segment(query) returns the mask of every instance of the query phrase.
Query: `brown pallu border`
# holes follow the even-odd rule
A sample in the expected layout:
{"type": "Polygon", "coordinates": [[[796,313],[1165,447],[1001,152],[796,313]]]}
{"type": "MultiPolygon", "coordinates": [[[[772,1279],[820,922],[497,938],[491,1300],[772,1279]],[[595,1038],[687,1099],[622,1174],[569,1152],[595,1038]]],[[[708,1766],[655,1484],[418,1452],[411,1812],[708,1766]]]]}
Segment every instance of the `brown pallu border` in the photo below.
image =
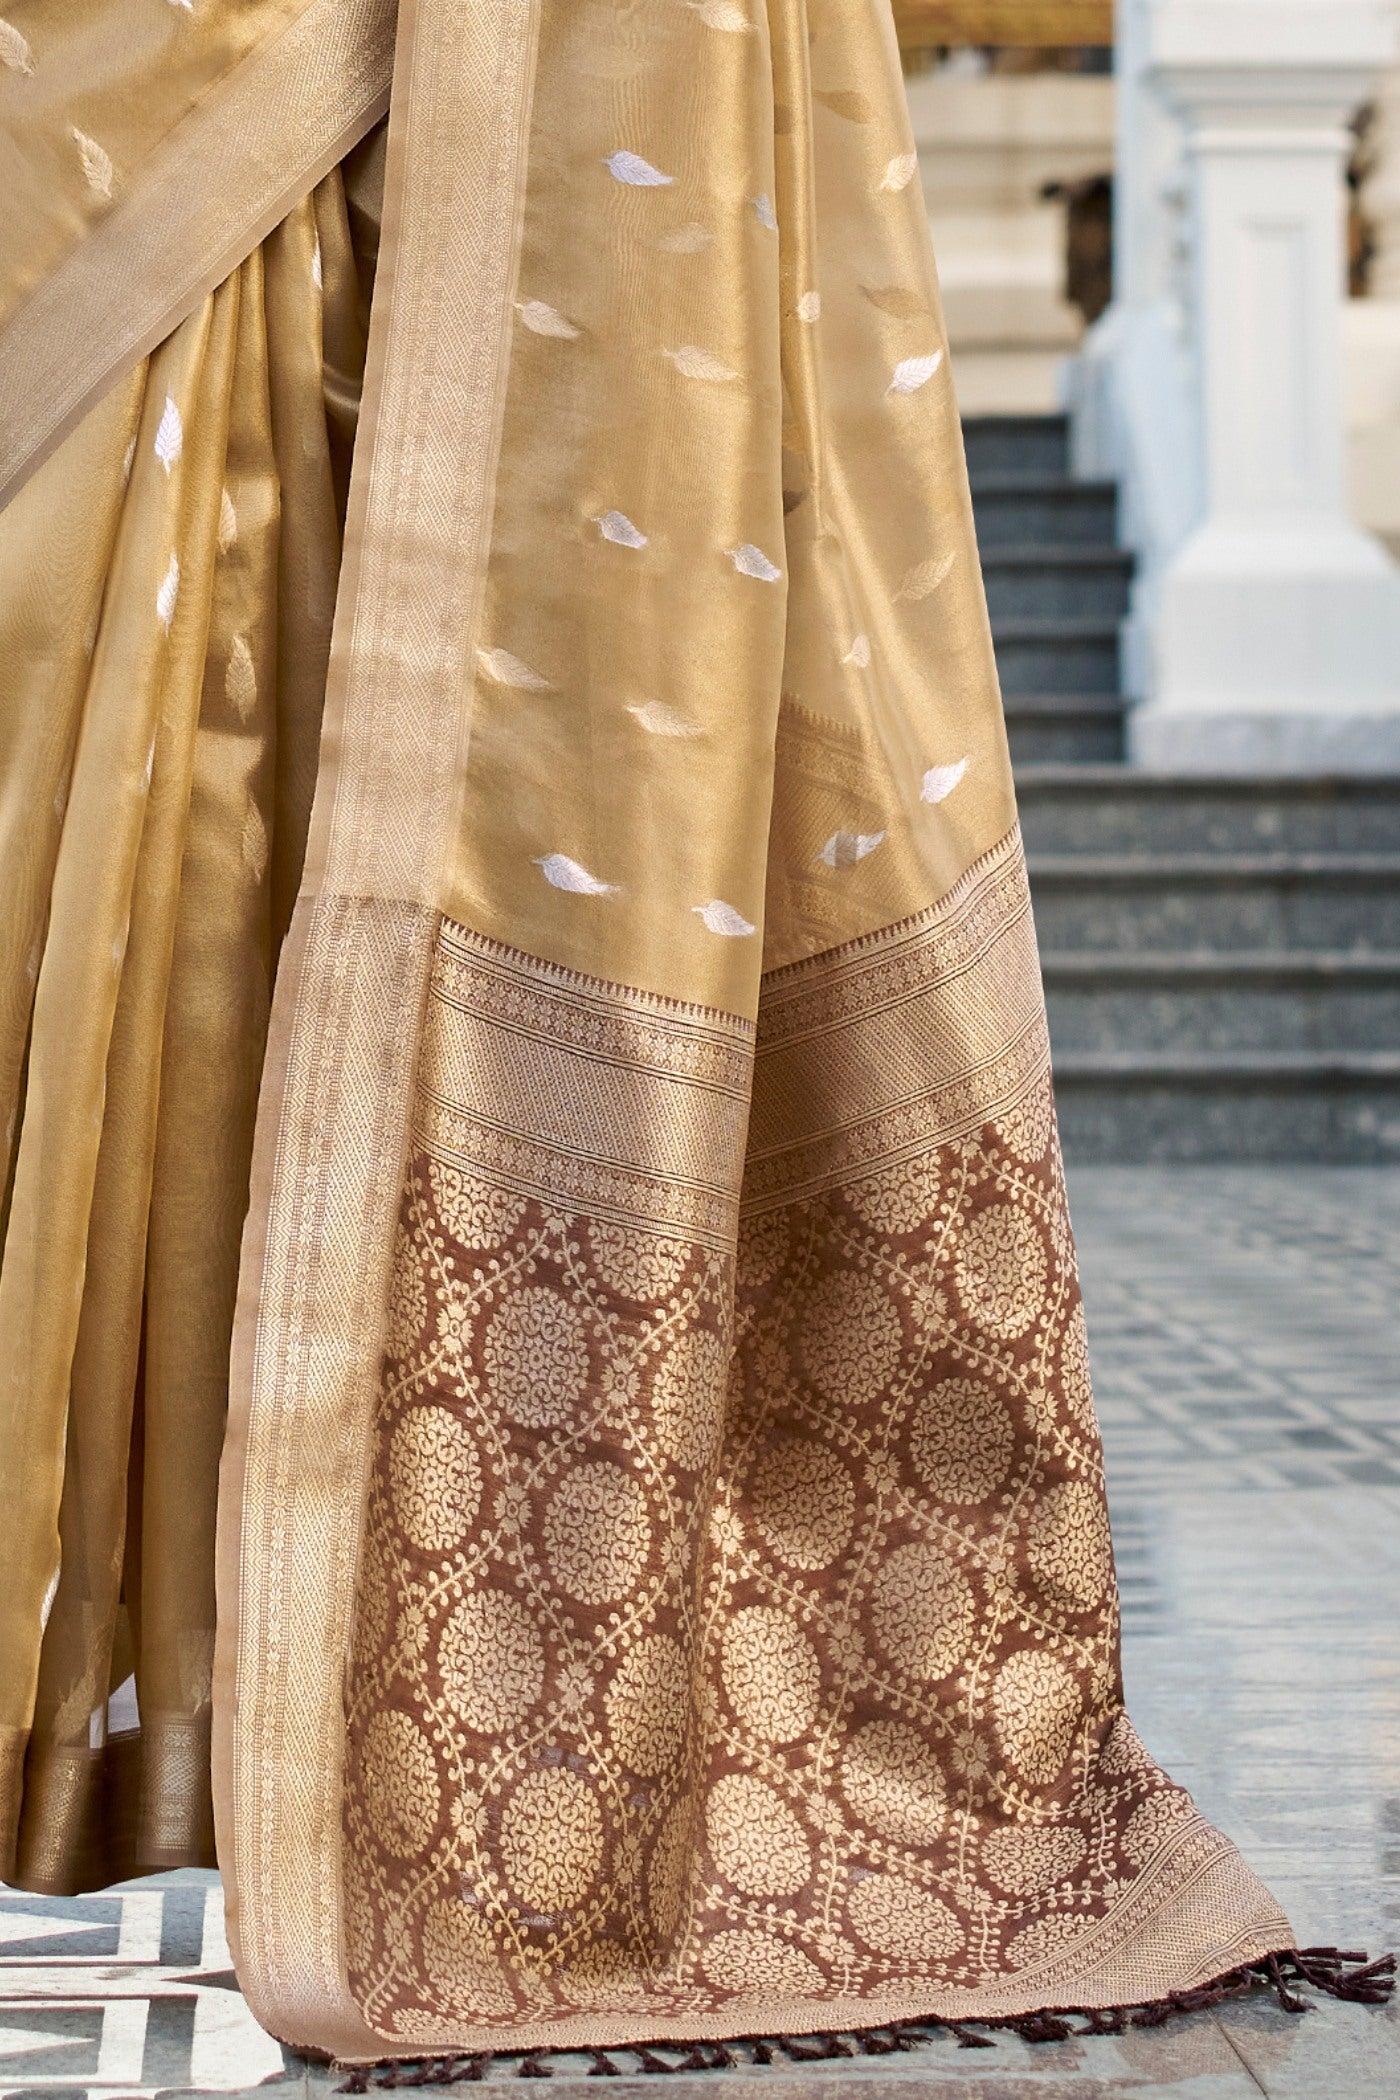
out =
{"type": "Polygon", "coordinates": [[[155,348],[272,231],[293,205],[342,159],[387,108],[394,32],[395,0],[309,0],[294,22],[245,58],[163,142],[76,251],[24,301],[0,336],[0,508],[4,507],[105,390],[155,348]]]}
{"type": "Polygon", "coordinates": [[[344,1692],[368,1437],[377,1386],[390,1261],[434,940],[440,872],[460,787],[508,366],[540,0],[402,0],[394,65],[383,238],[327,693],[320,776],[302,895],[281,963],[264,1075],[231,1370],[230,1424],[221,1473],[214,1755],[215,1825],[241,1984],[257,2018],[284,2039],[344,2053],[381,2052],[346,1990],[340,1881],[344,1692]]]}
{"type": "MultiPolygon", "coordinates": [[[[921,2020],[1014,2020],[1060,2007],[1109,2009],[1191,1991],[1292,1944],[1289,1923],[1228,1839],[1191,1812],[1159,1839],[1130,1886],[1068,1942],[977,1987],[912,1976],[865,1995],[799,1995],[780,1986],[745,1993],[718,2007],[684,2002],[692,1987],[657,1978],[652,2003],[567,2009],[548,2017],[446,2017],[402,2005],[367,2029],[379,2042],[333,2043],[346,2061],[380,2061],[388,2053],[450,2055],[616,2048],[770,2035],[842,2032],[921,2020]]],[[[884,1077],[884,1102],[898,1124],[909,1068],[922,1063],[932,1001],[947,987],[973,1021],[923,1098],[924,1150],[980,1121],[1013,1115],[1037,1089],[1048,1103],[1047,1055],[1020,837],[1014,830],[943,901],[915,919],[769,975],[757,1032],[762,1046],[769,988],[775,996],[768,1055],[818,1047],[817,1064],[793,1068],[790,1087],[820,1119],[826,1114],[815,1074],[827,1063],[838,1093],[870,1062],[884,1077]],[[890,1014],[903,1016],[904,1054],[871,1058],[866,1028],[890,1014]],[[994,1053],[998,1013],[1011,1063],[994,1053]]],[[[536,975],[566,976],[441,922],[414,1142],[418,1152],[445,1158],[480,1188],[528,1190],[480,1140],[481,1102],[496,1104],[513,1146],[552,1147],[565,1178],[543,1191],[565,1214],[594,1211],[571,1177],[574,1154],[587,1152],[601,1186],[631,1144],[599,1142],[595,1092],[579,1070],[572,1084],[524,1086],[512,1074],[515,1038],[539,1035],[518,994],[536,975]],[[458,964],[491,958],[502,981],[458,985],[458,964]],[[495,1042],[460,1037],[457,1016],[473,1003],[495,1042]],[[443,1144],[436,1125],[445,1101],[455,1108],[452,1142],[443,1144]]],[[[831,1133],[836,1169],[813,1177],[810,1145],[768,1153],[792,1202],[907,1154],[898,1128],[880,1128],[851,1155],[839,1123],[831,1133]]],[[[567,974],[553,1033],[579,1063],[598,1054],[592,1037],[598,1006],[614,988],[567,974]]],[[[658,1048],[616,992],[616,1010],[610,1059],[650,1067],[658,1048]]],[[[694,1200],[699,1178],[685,1173],[687,1115],[662,1112],[680,1180],[694,1200]]],[[[669,1057],[667,1079],[701,1093],[713,1083],[701,1060],[669,1057]]],[[[638,1230],[689,1235],[697,1215],[657,1219],[633,1208],[638,1230]]],[[[371,1879],[352,1846],[346,1861],[362,1904],[371,1879]]],[[[718,1017],[693,1016],[697,1044],[715,1037],[718,1017]]],[[[863,1126],[883,1124],[878,1086],[863,1126]]]]}

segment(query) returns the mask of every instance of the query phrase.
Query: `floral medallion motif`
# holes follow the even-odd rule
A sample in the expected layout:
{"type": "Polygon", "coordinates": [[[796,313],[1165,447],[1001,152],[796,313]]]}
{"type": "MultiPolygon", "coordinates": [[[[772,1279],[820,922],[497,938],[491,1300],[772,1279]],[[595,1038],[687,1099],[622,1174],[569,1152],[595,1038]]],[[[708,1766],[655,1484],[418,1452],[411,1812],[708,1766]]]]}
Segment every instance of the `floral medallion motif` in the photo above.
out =
{"type": "Polygon", "coordinates": [[[736,1280],[727,1255],[665,1229],[546,1206],[427,1153],[408,1173],[370,1488],[350,1691],[343,1898],[352,1990],[378,2034],[413,2038],[427,2013],[464,2048],[481,2026],[608,2020],[656,2032],[691,2019],[754,2028],[823,1997],[934,2006],[1034,1975],[1035,2002],[1072,2002],[1083,1936],[1112,1930],[1140,1889],[1189,1906],[1205,1861],[1245,1871],[1147,1757],[1119,1703],[1116,1600],[1078,1294],[1048,1084],[1039,1081],[1004,1118],[920,1150],[905,1108],[891,1111],[889,1158],[857,1161],[779,1207],[770,1201],[741,1225],[736,1280]]]}
{"type": "Polygon", "coordinates": [[[427,1554],[445,1553],[462,1544],[481,1501],[481,1469],[475,1446],[466,1427],[457,1414],[442,1405],[408,1406],[393,1431],[389,1454],[389,1491],[397,1524],[410,1544],[427,1554]]]}

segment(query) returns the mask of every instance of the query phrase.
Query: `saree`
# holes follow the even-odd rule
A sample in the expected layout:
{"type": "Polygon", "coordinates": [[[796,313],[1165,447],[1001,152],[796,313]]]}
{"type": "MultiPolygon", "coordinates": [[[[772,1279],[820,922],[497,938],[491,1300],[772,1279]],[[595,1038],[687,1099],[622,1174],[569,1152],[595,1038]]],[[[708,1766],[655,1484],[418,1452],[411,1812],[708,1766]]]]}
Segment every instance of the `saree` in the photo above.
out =
{"type": "Polygon", "coordinates": [[[13,0],[0,43],[12,137],[27,137],[0,333],[0,614],[16,664],[3,707],[8,1211],[0,1296],[7,1522],[0,1544],[6,1814],[24,1886],[77,1888],[112,1870],[209,1858],[207,1769],[239,1982],[272,2033],[348,2060],[809,2032],[1160,2001],[1295,1945],[1277,1903],[1138,1741],[1123,1704],[1112,1557],[1034,936],[951,378],[892,25],[880,0],[275,0],[142,10],[87,0],[61,25],[13,0]]]}

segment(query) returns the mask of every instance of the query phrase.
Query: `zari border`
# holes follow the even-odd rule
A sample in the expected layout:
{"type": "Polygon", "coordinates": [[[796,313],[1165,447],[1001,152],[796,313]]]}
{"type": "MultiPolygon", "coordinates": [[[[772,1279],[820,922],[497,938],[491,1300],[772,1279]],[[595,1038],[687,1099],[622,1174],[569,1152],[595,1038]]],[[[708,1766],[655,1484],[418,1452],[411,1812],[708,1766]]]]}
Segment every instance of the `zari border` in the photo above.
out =
{"type": "Polygon", "coordinates": [[[910,1981],[901,1988],[869,1997],[751,1996],[713,2012],[611,2012],[510,2025],[447,2025],[413,2037],[384,2037],[341,2052],[345,2062],[377,2062],[391,2052],[402,2056],[605,2048],[734,2038],[736,2027],[748,2035],[797,2035],[876,2028],[918,2019],[975,2022],[1012,2020],[1040,2012],[1070,2012],[1138,2005],[1196,1989],[1295,1943],[1287,1920],[1227,1839],[1196,1818],[1164,1845],[1123,1902],[1052,1957],[981,1990],[910,1981]]]}
{"type": "Polygon", "coordinates": [[[440,923],[419,1077],[416,1139],[432,1158],[548,1206],[630,1226],[644,1225],[732,1256],[738,1221],[737,1190],[750,1102],[754,1028],[742,1019],[599,980],[513,950],[445,920],[440,923]]]}
{"type": "Polygon", "coordinates": [[[279,970],[244,1243],[220,1500],[214,1774],[219,1852],[240,1981],[257,2018],[284,2039],[339,2053],[375,2047],[346,1991],[339,1886],[344,1684],[368,1438],[381,1355],[389,1269],[435,935],[439,875],[459,790],[513,319],[540,0],[402,0],[394,67],[383,240],[328,687],[320,774],[303,892],[279,970]]]}
{"type": "Polygon", "coordinates": [[[1050,1052],[1020,828],[1015,827],[933,905],[902,922],[768,974],[763,981],[743,1208],[746,1217],[801,1200],[964,1135],[1021,1102],[1049,1069],[1050,1052]],[[859,1030],[858,1050],[842,1055],[841,1038],[859,1030]],[[928,1073],[940,1074],[931,1094],[928,1073]]]}
{"type": "Polygon", "coordinates": [[[155,152],[101,223],[21,307],[0,337],[0,510],[109,387],[160,343],[266,236],[382,115],[387,106],[394,34],[394,0],[310,0],[290,26],[255,49],[155,152]]]}

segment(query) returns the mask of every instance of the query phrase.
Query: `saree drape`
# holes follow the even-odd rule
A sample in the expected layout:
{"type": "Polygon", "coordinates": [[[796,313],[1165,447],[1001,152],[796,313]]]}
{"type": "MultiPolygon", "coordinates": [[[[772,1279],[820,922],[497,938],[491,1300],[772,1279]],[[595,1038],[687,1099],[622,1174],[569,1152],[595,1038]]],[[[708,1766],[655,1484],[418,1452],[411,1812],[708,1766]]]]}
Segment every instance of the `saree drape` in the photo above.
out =
{"type": "Polygon", "coordinates": [[[59,1892],[135,1869],[213,1858],[207,1780],[214,1629],[212,1538],[239,1242],[273,963],[292,910],[304,850],[339,560],[337,374],[362,366],[356,275],[339,172],[333,175],[136,371],[119,381],[0,517],[0,646],[5,664],[0,736],[0,886],[6,993],[0,1067],[8,1139],[6,1252],[0,1274],[0,1360],[7,1403],[6,1492],[20,1507],[0,1538],[0,1643],[11,1821],[26,1724],[30,1735],[16,1870],[25,1884],[59,1892]],[[33,1639],[36,1599],[54,1579],[53,1522],[62,1541],[41,1652],[33,1639]],[[122,1727],[139,1702],[140,1737],[122,1727]]]}
{"type": "Polygon", "coordinates": [[[175,9],[99,94],[78,79],[132,9],[94,0],[54,50],[11,4],[7,94],[67,187],[24,189],[0,360],[1,600],[24,670],[3,691],[4,838],[24,907],[5,924],[12,1190],[0,1285],[6,1478],[21,1483],[0,1553],[10,1799],[31,1886],[73,1886],[111,1854],[123,1799],[104,1737],[109,1689],[135,1661],[138,1860],[201,1856],[199,1777],[211,1707],[212,1472],[236,1279],[212,1685],[214,1810],[241,1984],[274,2033],[348,2057],[714,2036],[1142,2002],[1293,1944],[1278,1905],[1142,1748],[1123,1709],[1112,1560],[1028,897],[947,356],[888,6],[843,0],[491,0],[175,9]],[[328,673],[321,677],[339,539],[335,458],[355,420],[360,289],[337,165],[391,92],[382,230],[328,673]],[[263,1003],[306,843],[265,1044],[263,1003]]]}

